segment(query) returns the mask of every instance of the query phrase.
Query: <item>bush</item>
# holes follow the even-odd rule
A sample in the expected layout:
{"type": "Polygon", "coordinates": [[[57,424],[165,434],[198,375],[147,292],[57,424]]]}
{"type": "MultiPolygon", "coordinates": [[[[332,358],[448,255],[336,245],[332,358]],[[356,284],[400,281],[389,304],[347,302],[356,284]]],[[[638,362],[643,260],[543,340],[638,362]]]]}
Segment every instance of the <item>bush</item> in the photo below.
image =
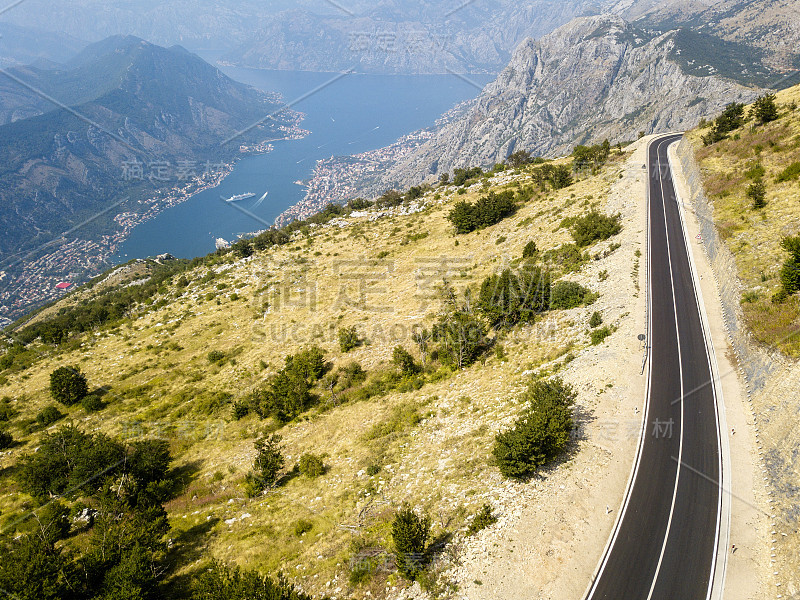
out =
{"type": "Polygon", "coordinates": [[[766,94],[756,99],[756,100],[751,107],[749,115],[750,117],[755,119],[757,123],[764,124],[778,119],[779,115],[777,106],[775,102],[775,94],[766,94]]]}
{"type": "Polygon", "coordinates": [[[87,380],[78,367],[61,367],[50,373],[50,392],[52,397],[63,404],[69,406],[78,402],[86,396],[88,392],[88,385],[87,380]]]}
{"type": "Polygon", "coordinates": [[[481,176],[483,172],[480,167],[474,167],[469,169],[457,168],[454,170],[453,185],[458,186],[462,186],[471,179],[481,176]]]}
{"type": "Polygon", "coordinates": [[[776,178],[776,183],[786,182],[800,178],[800,162],[794,162],[786,167],[776,178]]]}
{"type": "Polygon", "coordinates": [[[603,322],[602,316],[599,312],[595,311],[592,315],[589,321],[589,325],[591,328],[595,328],[601,325],[603,322]]]}
{"type": "Polygon", "coordinates": [[[400,370],[403,375],[413,375],[419,371],[419,368],[415,362],[413,356],[401,346],[396,346],[393,351],[393,362],[400,370]]]}
{"type": "Polygon", "coordinates": [[[709,145],[725,139],[728,133],[742,126],[744,122],[744,104],[734,102],[728,105],[720,116],[716,118],[710,132],[702,137],[704,144],[709,145]]]}
{"type": "Polygon", "coordinates": [[[355,326],[347,328],[340,328],[338,334],[339,344],[341,352],[346,353],[355,348],[361,343],[355,326]]]}
{"type": "Polygon", "coordinates": [[[248,415],[250,411],[250,406],[247,402],[239,400],[234,402],[232,408],[232,415],[233,419],[238,421],[248,415]]]}
{"type": "Polygon", "coordinates": [[[484,504],[474,517],[468,528],[468,535],[473,535],[497,522],[497,517],[493,515],[489,504],[484,504]]]}
{"type": "Polygon", "coordinates": [[[35,419],[38,424],[43,427],[47,427],[61,419],[66,415],[59,410],[55,405],[49,405],[41,410],[36,416],[35,419]]]}
{"type": "Polygon", "coordinates": [[[553,284],[550,296],[550,308],[555,309],[571,309],[586,304],[590,304],[596,299],[596,295],[576,282],[562,280],[553,284]]]}
{"type": "Polygon", "coordinates": [[[76,427],[68,425],[51,434],[44,434],[40,441],[38,451],[22,457],[18,464],[18,479],[23,490],[39,500],[66,493],[70,495],[84,495],[86,491],[85,487],[93,481],[96,488],[100,481],[99,474],[111,476],[124,468],[125,449],[121,444],[102,434],[91,435],[83,433],[76,427]]]}
{"type": "Polygon", "coordinates": [[[397,513],[392,524],[392,536],[395,549],[396,564],[399,572],[408,579],[415,580],[422,572],[427,561],[425,553],[431,530],[431,519],[427,516],[419,517],[411,508],[406,506],[397,513]]]}
{"type": "Polygon", "coordinates": [[[596,168],[603,165],[608,159],[610,155],[611,146],[607,138],[602,144],[598,144],[591,146],[578,145],[573,149],[574,164],[575,170],[590,168],[596,168]]]}
{"type": "Polygon", "coordinates": [[[448,215],[448,219],[454,225],[456,234],[464,234],[496,224],[516,211],[517,207],[514,201],[514,192],[506,191],[499,194],[492,192],[481,198],[474,204],[464,201],[458,202],[448,215]]]}
{"type": "Polygon", "coordinates": [[[597,241],[607,239],[621,231],[620,215],[608,216],[593,210],[586,215],[575,220],[571,230],[573,238],[579,247],[585,247],[597,241]]]}
{"type": "Polygon", "coordinates": [[[299,519],[295,524],[294,528],[294,532],[295,536],[300,537],[304,534],[310,532],[313,528],[313,523],[305,519],[299,519]]]}
{"type": "Polygon", "coordinates": [[[477,304],[478,308],[492,326],[510,326],[522,322],[531,322],[535,315],[547,310],[550,299],[551,289],[549,275],[538,268],[529,268],[516,275],[508,268],[500,274],[490,275],[482,283],[477,304]]]}
{"type": "Polygon", "coordinates": [[[5,430],[0,430],[0,450],[6,449],[10,447],[13,443],[13,436],[5,430]]]}
{"type": "Polygon", "coordinates": [[[92,394],[84,397],[81,401],[81,405],[84,410],[88,413],[101,411],[106,407],[106,403],[99,396],[92,394]]]}
{"type": "Polygon", "coordinates": [[[602,328],[594,330],[590,332],[591,344],[594,345],[599,345],[604,341],[606,337],[610,336],[614,331],[607,326],[602,328]]]}
{"type": "Polygon", "coordinates": [[[512,167],[520,167],[524,165],[531,164],[534,160],[530,152],[525,150],[520,150],[513,153],[506,158],[505,163],[512,167]]]}
{"type": "Polygon", "coordinates": [[[279,475],[284,466],[285,460],[280,445],[282,438],[278,435],[260,437],[254,444],[257,453],[253,465],[253,471],[248,482],[257,494],[276,486],[279,480],[279,475]]]}
{"type": "Polygon", "coordinates": [[[540,467],[560,454],[567,446],[573,426],[571,408],[577,395],[569,385],[557,378],[547,381],[536,381],[531,384],[524,397],[528,404],[522,415],[515,423],[511,429],[497,435],[492,453],[502,474],[506,477],[520,479],[530,476],[540,467]]]}
{"type": "Polygon", "coordinates": [[[789,258],[783,265],[780,274],[780,279],[783,289],[787,295],[791,295],[800,290],[800,235],[785,237],[781,243],[782,248],[791,254],[789,258]]]}
{"type": "Polygon", "coordinates": [[[537,247],[534,241],[529,241],[524,248],[522,254],[522,259],[532,258],[536,257],[538,253],[537,247]]]}
{"type": "Polygon", "coordinates": [[[455,310],[444,313],[433,327],[432,336],[433,340],[438,343],[437,350],[439,360],[445,365],[457,368],[465,368],[473,363],[487,347],[486,332],[485,324],[474,315],[464,310],[455,310]]]}
{"type": "Polygon", "coordinates": [[[200,569],[192,581],[192,589],[191,600],[314,600],[312,596],[296,589],[282,577],[275,581],[252,570],[242,570],[238,568],[230,568],[218,562],[214,562],[206,568],[200,569]]]}
{"type": "Polygon", "coordinates": [[[546,251],[542,257],[544,263],[558,267],[565,273],[567,273],[579,270],[582,264],[588,260],[588,255],[583,253],[575,243],[563,244],[557,248],[546,251]]]}
{"type": "Polygon", "coordinates": [[[747,196],[752,202],[753,209],[758,209],[763,208],[766,204],[766,187],[762,179],[757,179],[749,185],[746,191],[747,196]]]}
{"type": "Polygon", "coordinates": [[[226,360],[227,356],[225,352],[218,350],[211,350],[207,355],[207,359],[209,363],[214,364],[220,364],[226,360]]]}
{"type": "Polygon", "coordinates": [[[324,474],[326,470],[322,457],[314,454],[306,453],[301,456],[298,463],[298,469],[300,473],[310,478],[315,478],[324,474]]]}

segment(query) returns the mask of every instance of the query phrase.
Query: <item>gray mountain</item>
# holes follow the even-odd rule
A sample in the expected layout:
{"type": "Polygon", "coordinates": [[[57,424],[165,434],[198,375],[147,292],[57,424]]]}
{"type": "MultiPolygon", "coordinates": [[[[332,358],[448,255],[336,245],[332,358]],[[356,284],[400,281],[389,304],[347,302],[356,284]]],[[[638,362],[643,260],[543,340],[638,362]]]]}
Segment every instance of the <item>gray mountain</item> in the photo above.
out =
{"type": "Polygon", "coordinates": [[[682,130],[696,125],[701,118],[719,112],[729,101],[749,101],[758,95],[760,89],[749,81],[765,77],[766,73],[727,54],[720,59],[691,55],[696,36],[681,30],[659,33],[639,29],[619,17],[606,15],[576,19],[538,41],[529,39],[517,49],[510,63],[462,116],[439,129],[435,136],[388,171],[380,187],[402,186],[460,167],[491,164],[502,161],[515,150],[526,149],[537,155],[551,156],[570,152],[574,145],[607,138],[613,141],[630,139],[632,133],[682,130]],[[735,70],[734,63],[740,67],[739,81],[720,75],[721,68],[735,70]]]}
{"type": "Polygon", "coordinates": [[[323,15],[300,9],[281,12],[273,17],[252,39],[224,57],[225,62],[242,66],[270,69],[301,69],[319,71],[337,71],[353,69],[359,72],[398,73],[497,72],[507,63],[514,48],[527,37],[540,37],[579,15],[594,14],[612,8],[615,2],[584,0],[511,2],[504,0],[468,4],[458,11],[449,3],[430,4],[426,2],[385,0],[360,13],[323,15]]]}
{"type": "Polygon", "coordinates": [[[87,43],[68,35],[50,32],[37,28],[21,27],[10,23],[0,22],[0,67],[7,67],[25,65],[33,63],[62,62],[69,59],[85,47],[87,43]]]}
{"type": "MultiPolygon", "coordinates": [[[[173,165],[190,162],[201,173],[204,161],[228,161],[239,155],[239,145],[284,137],[286,129],[296,124],[297,114],[287,110],[277,113],[280,99],[230,79],[214,67],[180,47],[164,48],[131,36],[116,36],[89,46],[61,69],[22,68],[8,71],[0,91],[0,113],[8,122],[0,126],[0,256],[41,244],[127,196],[132,200],[118,212],[145,210],[135,201],[176,184],[174,178],[155,177],[127,178],[124,174],[127,165],[173,165]],[[274,113],[277,120],[261,124],[265,115],[274,113]]],[[[114,230],[113,214],[93,222],[92,235],[99,235],[114,230]]]]}

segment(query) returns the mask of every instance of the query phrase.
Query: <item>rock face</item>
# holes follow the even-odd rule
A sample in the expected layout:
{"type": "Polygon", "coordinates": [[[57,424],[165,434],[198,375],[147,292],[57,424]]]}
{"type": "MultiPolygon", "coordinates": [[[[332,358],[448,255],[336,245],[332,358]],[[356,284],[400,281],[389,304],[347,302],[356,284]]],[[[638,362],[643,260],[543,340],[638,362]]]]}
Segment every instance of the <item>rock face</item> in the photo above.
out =
{"type": "Polygon", "coordinates": [[[613,9],[617,2],[610,0],[534,0],[523,4],[505,1],[469,4],[456,11],[446,3],[440,6],[406,0],[402,5],[395,0],[382,2],[356,15],[336,14],[323,15],[297,8],[272,16],[256,35],[223,58],[227,62],[243,66],[270,69],[297,69],[317,71],[339,71],[347,69],[369,73],[402,73],[497,72],[507,63],[514,48],[527,37],[540,37],[578,16],[613,9]]]}
{"type": "Polygon", "coordinates": [[[388,171],[382,187],[406,185],[459,167],[494,164],[503,160],[514,151],[524,149],[536,155],[549,156],[567,153],[577,144],[607,139],[614,141],[628,140],[638,132],[651,133],[685,129],[695,126],[702,117],[718,113],[728,102],[753,100],[760,92],[716,75],[701,77],[685,73],[674,57],[680,50],[675,43],[676,32],[650,34],[638,29],[617,16],[595,16],[576,19],[538,41],[526,40],[516,51],[510,63],[495,81],[487,86],[469,110],[458,119],[440,129],[434,137],[388,171]]]}

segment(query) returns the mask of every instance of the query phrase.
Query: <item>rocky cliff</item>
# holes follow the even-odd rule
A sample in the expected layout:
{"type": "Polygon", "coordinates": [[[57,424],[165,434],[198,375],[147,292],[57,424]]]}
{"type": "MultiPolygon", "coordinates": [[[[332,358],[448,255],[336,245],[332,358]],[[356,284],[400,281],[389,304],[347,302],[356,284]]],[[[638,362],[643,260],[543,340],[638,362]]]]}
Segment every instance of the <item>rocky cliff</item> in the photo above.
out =
{"type": "Polygon", "coordinates": [[[495,82],[486,87],[474,104],[461,118],[441,128],[433,138],[387,172],[383,183],[387,186],[404,184],[470,165],[489,165],[503,160],[515,150],[526,149],[537,155],[549,156],[567,153],[577,144],[607,138],[613,141],[627,140],[638,131],[648,133],[691,128],[704,116],[714,114],[731,101],[747,101],[758,95],[759,91],[715,74],[717,70],[709,64],[706,77],[687,73],[678,60],[682,52],[676,31],[657,34],[636,28],[619,17],[606,15],[576,19],[538,41],[528,40],[517,49],[511,61],[495,82]]]}

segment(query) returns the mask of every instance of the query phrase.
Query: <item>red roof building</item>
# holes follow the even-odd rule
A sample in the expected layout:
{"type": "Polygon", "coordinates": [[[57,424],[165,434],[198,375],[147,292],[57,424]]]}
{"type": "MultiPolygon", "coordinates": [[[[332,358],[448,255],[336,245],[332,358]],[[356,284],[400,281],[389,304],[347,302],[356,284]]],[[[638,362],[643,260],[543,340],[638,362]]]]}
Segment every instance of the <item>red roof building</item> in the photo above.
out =
{"type": "Polygon", "coordinates": [[[56,285],[56,288],[61,290],[65,290],[72,286],[72,283],[66,282],[61,282],[56,285]]]}

